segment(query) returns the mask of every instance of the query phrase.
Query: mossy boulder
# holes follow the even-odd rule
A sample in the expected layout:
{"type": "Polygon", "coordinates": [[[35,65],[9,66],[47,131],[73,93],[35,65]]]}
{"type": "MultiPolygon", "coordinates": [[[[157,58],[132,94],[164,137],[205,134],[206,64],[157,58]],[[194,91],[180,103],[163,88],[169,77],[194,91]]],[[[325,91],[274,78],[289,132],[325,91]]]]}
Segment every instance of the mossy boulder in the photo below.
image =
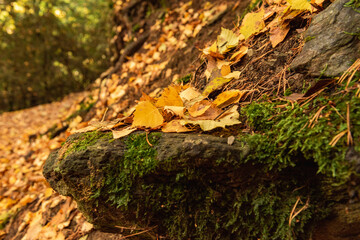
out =
{"type": "MultiPolygon", "coordinates": [[[[154,227],[153,232],[169,239],[292,239],[305,239],[309,237],[316,223],[331,213],[334,203],[347,201],[348,195],[339,197],[339,192],[346,193],[345,184],[334,188],[329,181],[329,177],[323,174],[318,174],[318,165],[300,155],[290,164],[285,164],[281,167],[271,167],[263,161],[253,161],[254,156],[261,155],[259,143],[247,142],[239,138],[231,145],[227,144],[227,139],[203,134],[175,134],[151,133],[146,141],[146,133],[137,132],[123,139],[112,140],[108,133],[93,132],[70,136],[63,147],[50,155],[44,167],[44,175],[52,187],[61,194],[73,197],[77,202],[79,208],[89,220],[99,228],[108,231],[126,230],[120,227],[154,227]],[[302,207],[308,200],[310,202],[289,224],[289,217],[302,207]],[[338,196],[335,201],[331,196],[338,196]]],[[[141,236],[142,240],[148,236],[141,236]]]]}

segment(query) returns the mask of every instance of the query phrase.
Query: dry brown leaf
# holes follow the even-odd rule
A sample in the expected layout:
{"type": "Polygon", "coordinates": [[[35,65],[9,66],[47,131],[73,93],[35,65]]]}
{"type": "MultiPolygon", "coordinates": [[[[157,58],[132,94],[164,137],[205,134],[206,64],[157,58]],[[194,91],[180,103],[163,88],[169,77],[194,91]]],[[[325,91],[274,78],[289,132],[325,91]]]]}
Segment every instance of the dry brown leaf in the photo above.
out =
{"type": "Polygon", "coordinates": [[[182,118],[184,117],[185,107],[175,106],[166,106],[165,105],[164,110],[172,113],[177,116],[182,118]]]}
{"type": "Polygon", "coordinates": [[[209,131],[219,127],[224,128],[227,126],[239,124],[242,123],[238,120],[239,118],[239,114],[237,110],[237,106],[233,106],[232,108],[228,110],[229,114],[219,120],[180,120],[180,124],[184,126],[188,124],[197,125],[199,125],[203,131],[209,131]]]}
{"type": "Polygon", "coordinates": [[[210,79],[211,75],[213,71],[213,70],[217,68],[217,61],[211,56],[206,56],[207,60],[207,67],[205,71],[205,75],[207,79],[210,79]]]}
{"type": "Polygon", "coordinates": [[[279,23],[273,27],[270,28],[270,41],[272,45],[273,48],[275,48],[278,44],[284,40],[290,29],[290,28],[289,24],[282,21],[281,22],[277,22],[279,23]]]}
{"type": "Polygon", "coordinates": [[[174,132],[178,133],[183,132],[187,132],[194,131],[180,124],[180,120],[172,120],[163,127],[162,127],[161,131],[164,132],[174,132]]]}
{"type": "Polygon", "coordinates": [[[134,113],[134,117],[132,125],[132,127],[138,127],[153,128],[151,129],[156,128],[163,124],[164,120],[163,116],[161,115],[159,111],[151,102],[146,101],[143,101],[139,102],[134,113]]]}
{"type": "Polygon", "coordinates": [[[230,58],[231,61],[232,59],[232,64],[236,63],[240,61],[242,57],[246,55],[248,51],[248,47],[243,45],[242,45],[239,50],[234,53],[233,54],[230,58]]]}
{"type": "Polygon", "coordinates": [[[197,102],[192,106],[188,109],[189,114],[193,117],[197,117],[203,115],[212,105],[213,104],[209,101],[207,100],[203,100],[199,102],[197,102]]]}
{"type": "Polygon", "coordinates": [[[286,99],[292,101],[296,101],[302,98],[303,98],[304,94],[298,93],[292,93],[291,95],[283,97],[286,99]]]}
{"type": "Polygon", "coordinates": [[[130,126],[119,130],[112,130],[114,140],[115,139],[121,138],[128,135],[133,132],[137,130],[137,129],[130,126]]]}

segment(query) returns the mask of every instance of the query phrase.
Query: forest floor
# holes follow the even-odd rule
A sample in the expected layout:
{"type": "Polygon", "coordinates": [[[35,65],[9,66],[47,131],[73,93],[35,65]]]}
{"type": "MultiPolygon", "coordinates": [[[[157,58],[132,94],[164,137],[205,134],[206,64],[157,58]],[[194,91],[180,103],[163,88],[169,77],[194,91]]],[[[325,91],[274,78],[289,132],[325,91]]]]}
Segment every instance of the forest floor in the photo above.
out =
{"type": "MultiPolygon", "coordinates": [[[[0,239],[123,239],[121,234],[104,233],[93,229],[92,224],[88,223],[77,209],[76,204],[70,197],[61,196],[53,191],[42,176],[42,167],[51,151],[58,148],[72,132],[89,125],[90,120],[113,120],[132,110],[143,91],[153,97],[158,95],[161,89],[178,80],[188,81],[199,90],[204,90],[208,81],[206,74],[211,56],[205,61],[200,57],[203,49],[211,44],[221,32],[221,27],[229,29],[239,28],[238,19],[249,2],[227,1],[215,1],[211,4],[205,1],[195,1],[193,5],[174,0],[174,5],[167,10],[154,11],[162,19],[152,18],[153,26],[149,24],[132,37],[139,37],[142,31],[151,31],[150,37],[143,47],[123,64],[122,71],[94,84],[93,91],[73,94],[60,101],[19,111],[0,114],[0,239]],[[52,130],[60,129],[66,125],[67,129],[51,137],[52,130]],[[85,109],[90,111],[85,115],[72,115],[85,109]]],[[[303,32],[308,25],[308,16],[296,18],[297,14],[290,25],[286,38],[274,47],[265,31],[247,41],[247,52],[242,59],[231,63],[231,70],[242,72],[241,78],[227,83],[220,89],[257,90],[251,91],[244,98],[244,104],[265,95],[284,96],[287,89],[291,87],[293,92],[301,92],[313,83],[306,75],[287,72],[289,64],[302,48],[303,40],[298,33],[303,32]]],[[[267,24],[278,13],[274,10],[269,16],[267,24]]]]}

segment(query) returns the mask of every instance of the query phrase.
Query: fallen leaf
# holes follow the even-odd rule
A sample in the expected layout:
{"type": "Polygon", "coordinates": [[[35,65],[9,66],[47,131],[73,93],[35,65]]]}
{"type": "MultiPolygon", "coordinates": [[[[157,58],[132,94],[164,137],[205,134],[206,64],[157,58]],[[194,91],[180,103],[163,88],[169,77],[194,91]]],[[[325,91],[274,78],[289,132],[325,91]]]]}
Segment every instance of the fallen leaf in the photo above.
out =
{"type": "Polygon", "coordinates": [[[262,7],[258,12],[248,13],[244,18],[241,25],[240,29],[240,33],[244,35],[245,39],[247,39],[251,36],[255,34],[260,32],[265,26],[263,19],[265,11],[262,7]]]}
{"type": "Polygon", "coordinates": [[[140,101],[148,101],[154,104],[156,101],[156,99],[151,97],[145,93],[143,92],[142,91],[142,96],[140,97],[140,101]]]}
{"type": "Polygon", "coordinates": [[[194,131],[180,124],[180,120],[172,120],[163,127],[162,127],[161,131],[164,132],[177,132],[175,133],[183,132],[187,132],[194,131]]]}
{"type": "Polygon", "coordinates": [[[171,106],[183,106],[183,103],[179,95],[180,90],[181,88],[181,86],[179,86],[180,88],[178,88],[174,86],[170,86],[170,87],[164,89],[164,90],[161,96],[157,100],[156,104],[154,104],[158,107],[171,106]]]}
{"type": "Polygon", "coordinates": [[[278,44],[284,40],[290,29],[290,28],[289,24],[282,21],[281,22],[278,20],[279,21],[278,24],[273,27],[270,28],[270,41],[272,45],[273,48],[275,48],[278,44]]]}
{"type": "Polygon", "coordinates": [[[202,95],[201,94],[201,93],[197,91],[194,87],[190,87],[180,93],[180,98],[181,98],[183,102],[189,101],[193,101],[192,100],[197,98],[202,95]]]}
{"type": "Polygon", "coordinates": [[[333,79],[322,79],[324,80],[320,80],[317,82],[312,86],[308,89],[304,95],[304,97],[306,97],[310,96],[319,91],[323,89],[329,85],[334,83],[337,81],[333,79]]]}
{"type": "Polygon", "coordinates": [[[235,71],[230,73],[227,75],[223,77],[226,78],[230,79],[230,80],[234,78],[237,79],[240,77],[241,72],[239,71],[235,71]]]}
{"type": "Polygon", "coordinates": [[[202,130],[205,131],[209,131],[219,127],[224,128],[227,126],[239,124],[242,123],[238,120],[239,118],[239,114],[237,110],[237,106],[233,106],[232,108],[228,110],[229,114],[219,120],[180,120],[180,124],[184,126],[187,124],[198,125],[199,125],[202,130]]]}
{"type": "Polygon", "coordinates": [[[307,10],[311,12],[311,6],[310,2],[309,2],[306,0],[285,0],[290,4],[290,8],[294,10],[301,10],[305,11],[307,10]]]}
{"type": "Polygon", "coordinates": [[[304,94],[296,93],[292,93],[291,95],[283,97],[286,99],[292,101],[296,101],[300,99],[304,96],[304,94]]]}
{"type": "Polygon", "coordinates": [[[229,65],[223,65],[221,68],[221,75],[224,76],[228,75],[231,71],[231,69],[229,65]]]}
{"type": "Polygon", "coordinates": [[[233,64],[239,62],[242,57],[246,55],[248,51],[248,47],[243,45],[242,45],[239,50],[234,53],[233,54],[230,58],[230,60],[233,60],[233,64]]]}
{"type": "Polygon", "coordinates": [[[190,115],[189,119],[192,120],[212,120],[218,117],[223,111],[208,100],[204,100],[196,103],[188,109],[190,115]]]}
{"type": "Polygon", "coordinates": [[[203,96],[207,96],[215,90],[220,88],[225,84],[229,82],[232,78],[218,77],[208,83],[204,90],[202,94],[203,96]]]}
{"type": "Polygon", "coordinates": [[[184,117],[185,107],[177,106],[165,106],[164,109],[166,111],[168,111],[172,113],[177,116],[182,117],[180,118],[184,117]]]}
{"type": "Polygon", "coordinates": [[[133,120],[132,127],[138,127],[155,128],[159,127],[163,122],[164,120],[158,109],[151,103],[147,101],[140,101],[136,107],[133,120]]]}
{"type": "Polygon", "coordinates": [[[207,79],[210,79],[211,75],[213,71],[213,70],[217,68],[217,61],[211,56],[206,56],[207,60],[208,60],[207,65],[207,67],[205,71],[205,75],[207,79]]]}
{"type": "Polygon", "coordinates": [[[121,138],[128,135],[133,132],[137,130],[137,129],[130,126],[125,128],[124,128],[120,130],[112,130],[114,140],[115,139],[121,138]]]}
{"type": "Polygon", "coordinates": [[[212,103],[210,101],[206,100],[201,100],[203,101],[197,102],[192,106],[188,109],[189,114],[193,117],[197,117],[202,115],[211,107],[212,103]]]}
{"type": "Polygon", "coordinates": [[[223,28],[221,28],[221,32],[217,39],[217,48],[219,53],[222,54],[226,53],[227,52],[232,48],[236,47],[238,45],[239,41],[239,36],[236,34],[231,30],[223,28]]]}
{"type": "Polygon", "coordinates": [[[218,95],[216,99],[213,102],[216,106],[220,108],[224,108],[234,103],[238,102],[241,98],[247,91],[245,90],[239,91],[241,90],[228,90],[218,95]]]}

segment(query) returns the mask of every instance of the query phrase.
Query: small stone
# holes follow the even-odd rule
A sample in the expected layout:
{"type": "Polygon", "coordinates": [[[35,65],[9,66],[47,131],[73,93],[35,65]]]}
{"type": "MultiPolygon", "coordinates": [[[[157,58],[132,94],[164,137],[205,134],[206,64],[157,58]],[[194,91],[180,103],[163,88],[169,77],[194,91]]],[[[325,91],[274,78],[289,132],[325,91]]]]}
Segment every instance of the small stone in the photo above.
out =
{"type": "Polygon", "coordinates": [[[233,136],[229,136],[227,140],[228,145],[232,145],[234,143],[235,139],[235,137],[233,136]]]}

